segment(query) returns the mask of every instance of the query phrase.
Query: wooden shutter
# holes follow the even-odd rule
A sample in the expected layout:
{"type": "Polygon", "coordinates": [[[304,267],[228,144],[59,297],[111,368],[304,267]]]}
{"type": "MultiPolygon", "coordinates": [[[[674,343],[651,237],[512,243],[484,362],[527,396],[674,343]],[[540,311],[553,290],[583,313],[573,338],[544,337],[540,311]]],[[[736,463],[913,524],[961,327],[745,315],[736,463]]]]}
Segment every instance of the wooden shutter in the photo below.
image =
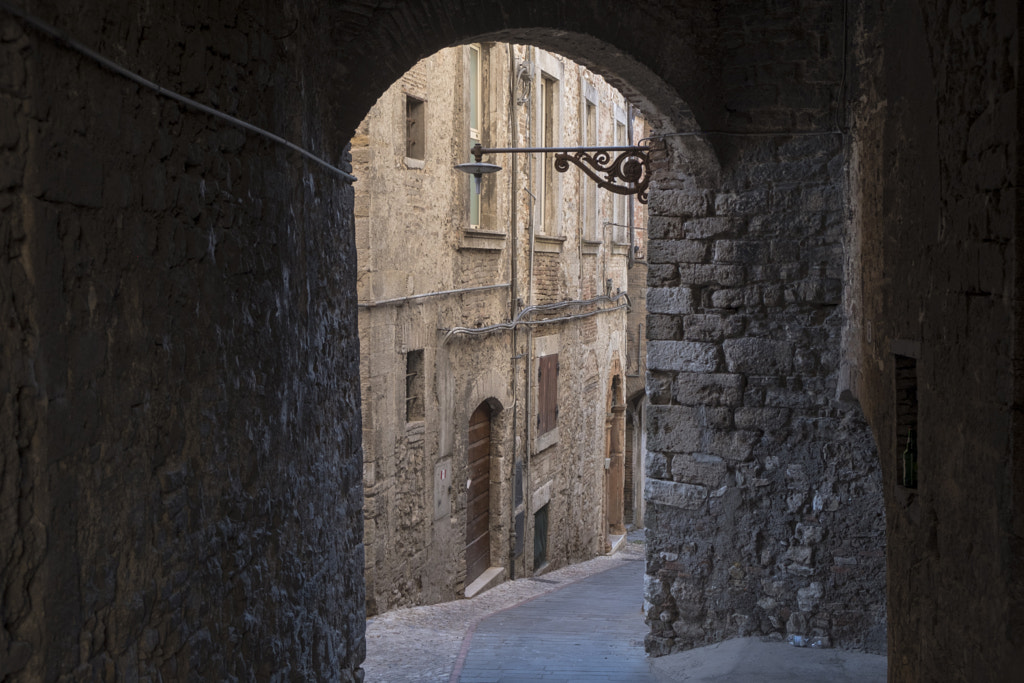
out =
{"type": "Polygon", "coordinates": [[[538,382],[538,435],[543,435],[557,426],[558,406],[558,354],[550,354],[539,359],[538,382]]]}

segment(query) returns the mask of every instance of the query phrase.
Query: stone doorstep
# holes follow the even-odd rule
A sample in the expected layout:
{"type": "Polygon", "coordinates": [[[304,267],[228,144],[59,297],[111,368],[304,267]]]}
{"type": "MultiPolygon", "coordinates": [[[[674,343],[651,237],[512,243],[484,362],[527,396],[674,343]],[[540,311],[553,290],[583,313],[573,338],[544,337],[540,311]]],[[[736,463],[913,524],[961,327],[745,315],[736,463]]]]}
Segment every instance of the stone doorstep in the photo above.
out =
{"type": "Polygon", "coordinates": [[[471,598],[503,582],[505,571],[504,567],[489,567],[465,589],[464,594],[465,598],[471,598]]]}
{"type": "Polygon", "coordinates": [[[610,549],[608,553],[605,553],[609,556],[613,555],[621,549],[625,545],[627,538],[626,534],[617,535],[609,534],[608,537],[608,542],[610,549]]]}

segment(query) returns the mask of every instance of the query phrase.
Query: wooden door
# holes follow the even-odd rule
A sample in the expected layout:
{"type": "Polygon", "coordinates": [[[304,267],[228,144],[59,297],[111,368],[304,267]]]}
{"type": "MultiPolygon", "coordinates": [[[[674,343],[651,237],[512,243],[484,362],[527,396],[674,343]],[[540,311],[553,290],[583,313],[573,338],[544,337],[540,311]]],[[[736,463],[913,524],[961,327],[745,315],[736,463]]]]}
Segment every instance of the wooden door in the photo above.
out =
{"type": "Polygon", "coordinates": [[[489,490],[490,468],[490,425],[491,411],[487,403],[482,403],[472,415],[469,422],[467,455],[469,480],[467,501],[466,532],[466,554],[467,574],[465,583],[468,585],[485,571],[490,564],[489,520],[490,494],[489,490]]]}

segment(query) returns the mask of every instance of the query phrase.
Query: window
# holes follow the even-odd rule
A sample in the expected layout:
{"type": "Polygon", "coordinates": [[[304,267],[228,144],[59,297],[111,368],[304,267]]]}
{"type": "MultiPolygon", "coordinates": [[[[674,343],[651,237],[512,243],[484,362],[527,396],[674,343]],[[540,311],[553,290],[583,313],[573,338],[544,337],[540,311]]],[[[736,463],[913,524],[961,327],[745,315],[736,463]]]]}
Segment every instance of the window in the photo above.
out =
{"type": "Polygon", "coordinates": [[[410,351],[406,355],[406,376],[405,380],[406,396],[406,404],[405,408],[406,422],[422,421],[424,417],[424,360],[423,349],[410,351]]]}
{"type": "Polygon", "coordinates": [[[896,354],[894,358],[895,362],[896,435],[897,471],[898,484],[910,489],[917,489],[918,477],[918,458],[917,435],[918,409],[916,363],[915,358],[896,354]]]}
{"type": "MultiPolygon", "coordinates": [[[[628,236],[627,232],[628,220],[627,210],[629,198],[623,195],[613,194],[613,240],[620,244],[628,242],[628,236]]],[[[621,111],[617,109],[614,134],[614,146],[625,146],[629,144],[626,124],[621,111]]]]}
{"type": "MultiPolygon", "coordinates": [[[[583,179],[583,213],[584,239],[594,241],[599,239],[598,217],[597,204],[598,198],[596,182],[584,174],[583,179]]],[[[583,134],[582,145],[589,147],[597,146],[597,106],[595,101],[587,98],[584,103],[583,134]]]]}
{"type": "MultiPolygon", "coordinates": [[[[559,141],[558,128],[559,124],[558,109],[559,98],[558,81],[546,74],[542,74],[540,81],[539,106],[539,142],[541,147],[556,147],[559,141]]],[[[539,202],[542,233],[549,235],[558,235],[558,215],[557,174],[553,167],[553,159],[542,153],[539,178],[539,202]]]]}
{"type": "MultiPolygon", "coordinates": [[[[481,48],[476,45],[470,45],[468,49],[468,91],[469,127],[469,148],[482,143],[482,113],[483,109],[482,90],[482,67],[481,48]]],[[[477,193],[474,179],[470,178],[469,185],[469,223],[471,228],[479,228],[481,224],[481,195],[477,193]]],[[[470,156],[471,161],[476,160],[470,156]]]]}
{"type": "Polygon", "coordinates": [[[407,159],[425,160],[425,101],[406,95],[406,150],[405,155],[407,159]]]}
{"type": "Polygon", "coordinates": [[[538,360],[538,398],[537,431],[538,435],[544,435],[557,427],[558,410],[558,373],[559,369],[558,354],[542,355],[538,360]]]}
{"type": "Polygon", "coordinates": [[[533,568],[535,572],[546,563],[546,555],[548,539],[548,509],[549,505],[546,504],[535,512],[534,527],[534,555],[533,568]]]}

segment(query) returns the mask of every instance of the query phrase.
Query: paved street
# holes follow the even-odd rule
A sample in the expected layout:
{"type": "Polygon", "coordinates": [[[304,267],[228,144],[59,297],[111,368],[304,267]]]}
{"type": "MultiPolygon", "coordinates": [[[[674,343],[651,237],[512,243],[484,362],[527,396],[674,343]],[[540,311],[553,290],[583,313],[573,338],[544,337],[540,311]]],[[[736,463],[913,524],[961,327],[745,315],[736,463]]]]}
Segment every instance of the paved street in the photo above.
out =
{"type": "Polygon", "coordinates": [[[516,607],[500,612],[481,621],[473,634],[465,660],[453,679],[463,683],[526,683],[530,681],[572,681],[656,683],[642,645],[646,631],[641,610],[644,562],[637,558],[516,607]]]}
{"type": "Polygon", "coordinates": [[[675,681],[694,683],[812,683],[882,683],[886,677],[886,657],[838,650],[817,650],[751,638],[737,639],[653,660],[647,658],[643,649],[644,626],[641,609],[644,562],[642,536],[636,535],[617,555],[601,557],[538,577],[507,582],[473,599],[393,611],[367,621],[367,657],[364,667],[367,683],[524,683],[536,681],[575,683],[664,683],[675,681]]]}
{"type": "MultiPolygon", "coordinates": [[[[468,678],[470,665],[477,671],[477,644],[483,645],[494,630],[489,617],[498,618],[509,613],[501,611],[518,605],[522,609],[530,608],[532,599],[544,596],[549,599],[581,580],[618,568],[634,577],[631,590],[619,590],[634,618],[636,626],[633,651],[637,657],[643,658],[642,640],[644,627],[640,610],[642,597],[643,541],[635,537],[623,550],[610,557],[602,556],[537,577],[506,582],[471,600],[461,600],[430,606],[396,610],[369,619],[367,625],[367,657],[364,666],[367,683],[438,683],[450,681],[463,653],[462,668],[468,678]]],[[[564,619],[554,623],[560,628],[577,619],[564,619]]],[[[534,608],[544,603],[537,599],[534,608]]]]}

